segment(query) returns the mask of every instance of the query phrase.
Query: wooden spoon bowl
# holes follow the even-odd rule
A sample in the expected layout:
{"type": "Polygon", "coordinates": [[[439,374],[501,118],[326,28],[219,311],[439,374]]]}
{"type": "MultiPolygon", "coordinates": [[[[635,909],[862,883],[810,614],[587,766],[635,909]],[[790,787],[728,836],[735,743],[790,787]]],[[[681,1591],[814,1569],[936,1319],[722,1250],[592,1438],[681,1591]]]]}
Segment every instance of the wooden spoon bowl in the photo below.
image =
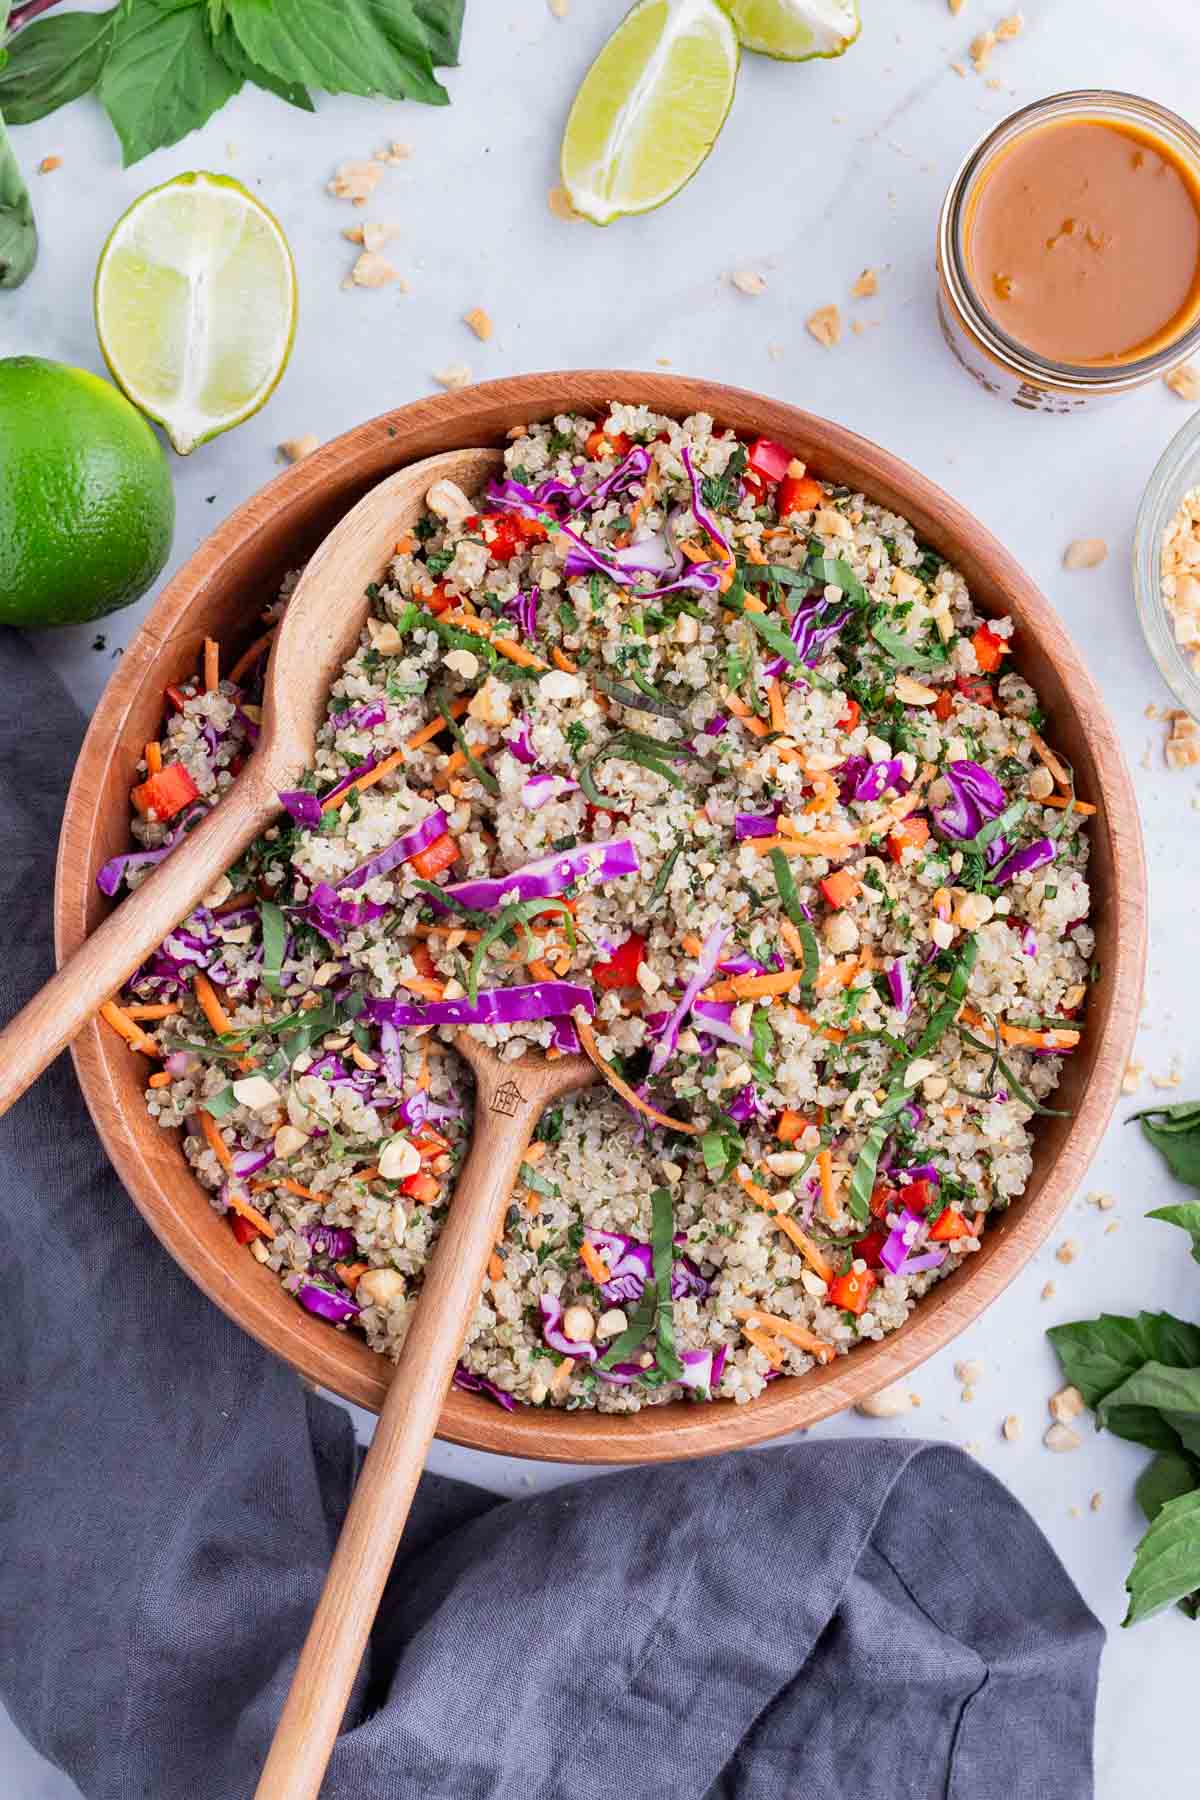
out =
{"type": "MultiPolygon", "coordinates": [[[[1145,876],[1137,811],[1117,740],[1091,677],[1052,609],[1020,566],[968,512],[905,463],[838,425],[752,393],[663,374],[597,371],[525,376],[417,402],[358,427],[283,474],[230,517],[168,585],[122,659],[88,730],[65,813],[55,901],[58,956],[69,956],[110,909],[94,886],[99,866],[128,845],[128,793],[144,743],[160,730],[164,686],[194,674],[205,635],[217,637],[232,653],[254,636],[257,616],[287,570],[296,568],[363,493],[416,459],[471,446],[501,447],[511,426],[575,410],[598,414],[614,401],[642,402],[678,417],[702,410],[748,437],[761,433],[787,444],[821,476],[863,492],[907,518],[921,538],[961,569],[982,612],[1011,614],[1016,624],[1019,666],[1037,688],[1057,743],[1076,768],[1080,794],[1100,807],[1091,829],[1090,881],[1101,978],[1090,995],[1084,1041],[1065,1066],[1059,1101],[1073,1116],[1038,1121],[1033,1172],[1025,1194],[986,1233],[981,1250],[924,1299],[900,1331],[804,1377],[776,1381],[751,1405],[672,1403],[629,1414],[525,1408],[506,1414],[485,1397],[454,1391],[443,1406],[438,1433],[451,1441],[510,1454],[583,1463],[666,1460],[734,1448],[812,1424],[900,1378],[970,1324],[1026,1263],[1065,1207],[1104,1132],[1132,1049],[1145,957],[1145,876]]],[[[80,1078],[98,1128],[127,1189],[167,1248],[218,1305],[309,1379],[378,1412],[394,1368],[356,1336],[312,1318],[236,1242],[193,1177],[176,1142],[152,1121],[143,1103],[146,1065],[105,1027],[88,1026],[73,1046],[80,1078]]]]}

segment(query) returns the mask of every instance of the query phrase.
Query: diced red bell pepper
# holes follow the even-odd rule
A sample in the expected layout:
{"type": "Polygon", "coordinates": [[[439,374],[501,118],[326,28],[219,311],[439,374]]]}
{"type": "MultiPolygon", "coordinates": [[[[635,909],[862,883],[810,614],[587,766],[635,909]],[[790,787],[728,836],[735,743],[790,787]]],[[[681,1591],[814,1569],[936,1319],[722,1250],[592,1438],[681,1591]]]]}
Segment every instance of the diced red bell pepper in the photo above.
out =
{"type": "Polygon", "coordinates": [[[606,816],[612,823],[626,822],[627,815],[612,808],[598,807],[589,802],[585,802],[585,815],[587,827],[589,832],[594,828],[597,818],[602,815],[606,816]]]}
{"type": "Polygon", "coordinates": [[[544,541],[547,536],[546,527],[539,521],[512,514],[485,514],[482,518],[483,535],[491,556],[497,562],[506,563],[531,543],[544,541]]]}
{"type": "Polygon", "coordinates": [[[131,790],[131,802],[138,812],[145,816],[153,812],[157,821],[167,821],[199,796],[199,791],[183,763],[175,762],[168,764],[131,790]]]}
{"type": "Polygon", "coordinates": [[[861,706],[855,698],[848,698],[845,712],[837,721],[838,727],[850,731],[857,727],[861,717],[861,706]]]}
{"type": "Polygon", "coordinates": [[[165,696],[175,712],[182,712],[190,695],[175,685],[168,685],[165,689],[165,696]]]}
{"type": "Polygon", "coordinates": [[[873,1189],[869,1204],[871,1215],[878,1219],[883,1219],[890,1213],[898,1210],[897,1191],[885,1182],[877,1182],[873,1189]]]}
{"type": "Polygon", "coordinates": [[[972,642],[980,672],[993,673],[1000,667],[1002,657],[1010,651],[1008,642],[992,632],[988,626],[982,625],[973,633],[972,642]]]}
{"type": "Polygon", "coordinates": [[[432,954],[427,944],[418,940],[410,948],[410,954],[419,975],[426,979],[435,979],[437,972],[432,954]]]}
{"type": "Polygon", "coordinates": [[[943,687],[938,693],[937,698],[932,709],[934,717],[941,723],[947,722],[953,713],[954,705],[952,691],[943,687]]]}
{"type": "Polygon", "coordinates": [[[808,476],[796,477],[785,474],[780,483],[777,504],[778,516],[782,520],[791,514],[810,511],[820,506],[825,496],[820,483],[808,476]]]}
{"type": "Polygon", "coordinates": [[[994,709],[996,705],[995,691],[991,683],[977,678],[958,675],[954,679],[958,691],[973,703],[994,709]]]}
{"type": "Polygon", "coordinates": [[[645,959],[646,939],[638,934],[633,932],[613,953],[608,960],[594,964],[591,971],[593,980],[601,989],[614,990],[631,988],[637,985],[637,969],[645,959]]]}
{"type": "Polygon", "coordinates": [[[836,1278],[829,1286],[829,1299],[833,1305],[860,1316],[866,1308],[871,1291],[877,1283],[879,1277],[869,1268],[860,1273],[853,1270],[836,1278]]]}
{"type": "Polygon", "coordinates": [[[403,1180],[400,1185],[403,1193],[423,1204],[429,1204],[437,1200],[441,1191],[439,1182],[433,1176],[422,1170],[403,1180]]]}
{"type": "Polygon", "coordinates": [[[934,1185],[929,1179],[921,1178],[904,1185],[899,1191],[898,1198],[900,1205],[915,1214],[924,1214],[933,1202],[935,1195],[934,1185]]]}
{"type": "Polygon", "coordinates": [[[949,1242],[964,1237],[972,1235],[972,1227],[962,1215],[948,1206],[940,1215],[929,1231],[929,1240],[935,1242],[949,1242]]]}
{"type": "Polygon", "coordinates": [[[847,869],[841,869],[820,880],[819,886],[829,905],[836,909],[841,909],[850,903],[859,893],[861,884],[847,869]]]}
{"type": "Polygon", "coordinates": [[[899,862],[906,848],[921,848],[930,839],[930,826],[926,820],[915,815],[911,815],[893,827],[888,836],[888,851],[893,861],[899,862]]]}
{"type": "Polygon", "coordinates": [[[881,1228],[873,1228],[853,1244],[853,1251],[855,1258],[865,1260],[870,1271],[881,1267],[881,1253],[889,1234],[881,1228]]]}
{"type": "Polygon", "coordinates": [[[408,860],[410,865],[421,878],[430,880],[453,864],[459,856],[458,842],[447,832],[408,860]]]}
{"type": "Polygon", "coordinates": [[[748,468],[762,480],[773,483],[782,481],[793,458],[792,452],[777,442],[760,436],[754,440],[748,451],[748,468]]]}
{"type": "Polygon", "coordinates": [[[232,1232],[237,1242],[242,1245],[247,1245],[261,1234],[252,1222],[236,1213],[231,1212],[226,1215],[229,1220],[232,1232]]]}
{"type": "Polygon", "coordinates": [[[585,452],[592,460],[600,460],[609,456],[624,458],[632,448],[631,440],[626,434],[619,432],[607,432],[598,426],[589,435],[585,444],[585,452]]]}
{"type": "Polygon", "coordinates": [[[444,584],[439,582],[428,597],[422,597],[421,603],[436,616],[450,610],[453,604],[453,600],[447,592],[444,584]]]}

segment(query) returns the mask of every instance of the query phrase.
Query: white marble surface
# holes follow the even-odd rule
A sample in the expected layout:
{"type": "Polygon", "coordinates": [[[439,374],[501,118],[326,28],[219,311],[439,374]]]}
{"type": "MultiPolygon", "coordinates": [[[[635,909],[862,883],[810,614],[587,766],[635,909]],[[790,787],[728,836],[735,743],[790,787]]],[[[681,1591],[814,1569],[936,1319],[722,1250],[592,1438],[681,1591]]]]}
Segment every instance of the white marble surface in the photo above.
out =
{"type": "MultiPolygon", "coordinates": [[[[624,0],[574,0],[563,23],[539,0],[468,0],[463,67],[447,77],[454,104],[447,110],[329,101],[309,120],[259,95],[244,95],[196,137],[124,173],[106,123],[89,102],[15,135],[26,166],[55,151],[63,168],[33,182],[44,239],[40,267],[20,294],[0,297],[0,353],[31,351],[99,369],[89,301],[95,257],[114,218],[145,187],[191,167],[231,172],[261,194],[290,233],[301,277],[302,317],[291,367],[261,416],[177,466],[176,567],[226,512],[272,476],[278,440],[311,431],[323,438],[432,388],[431,371],[464,359],[478,378],[548,367],[658,365],[759,389],[833,416],[905,456],[973,509],[1021,558],[1068,622],[1116,717],[1143,813],[1151,877],[1151,958],[1141,1058],[1155,1074],[1177,1063],[1187,1092],[1200,1082],[1195,1032],[1194,885],[1200,875],[1194,778],[1166,773],[1148,703],[1171,703],[1140,636],[1129,591],[1129,547],[1136,502],[1152,464],[1187,412],[1161,385],[1088,419],[1036,419],[983,395],[947,356],[934,323],[932,268],[935,213],[946,182],[970,141],[1013,105],[1068,86],[1120,86],[1196,112],[1195,0],[1046,0],[1028,0],[1026,31],[992,58],[1000,88],[951,72],[974,32],[1006,8],[971,0],[956,21],[941,0],[864,0],[864,38],[842,63],[793,69],[747,57],[734,110],[710,165],[664,213],[602,231],[553,219],[547,208],[562,117],[577,79],[621,10],[624,0]],[[323,191],[333,165],[395,137],[413,143],[412,160],[387,172],[367,215],[400,225],[392,251],[413,292],[343,292],[338,284],[353,255],[338,232],[361,217],[323,191]],[[804,317],[831,300],[867,327],[826,352],[804,332],[804,317]],[[1064,574],[1061,553],[1075,536],[1104,536],[1112,554],[1096,572],[1064,574]],[[478,345],[458,319],[480,303],[494,314],[496,338],[478,345]],[[748,300],[729,287],[727,272],[746,266],[766,276],[766,293],[748,300]],[[879,298],[851,304],[850,284],[865,264],[881,269],[879,298]]],[[[1103,1671],[1097,1754],[1099,1800],[1151,1795],[1194,1766],[1192,1717],[1200,1631],[1172,1613],[1130,1634],[1119,1631],[1123,1577],[1140,1528],[1130,1489],[1144,1453],[1087,1431],[1079,1452],[1054,1457],[1040,1443],[1057,1369],[1042,1332],[1057,1320],[1148,1304],[1197,1315],[1200,1279],[1176,1233],[1141,1216],[1165,1195],[1157,1166],[1135,1133],[1114,1125],[1083,1187],[1118,1197],[1110,1214],[1077,1199],[1048,1245],[977,1326],[914,1377],[923,1403],[901,1429],[972,1445],[1030,1508],[1111,1634],[1103,1671]],[[952,1365],[967,1356],[985,1364],[973,1403],[963,1404],[952,1365]],[[1025,1422],[1020,1442],[1004,1443],[998,1426],[1009,1411],[1025,1422]],[[1080,1251],[1069,1268],[1054,1261],[1054,1246],[1070,1235],[1080,1251]]],[[[140,613],[137,607],[101,625],[109,648],[94,652],[92,627],[45,636],[42,646],[85,705],[92,705],[140,613]]],[[[582,1475],[435,1446],[430,1465],[515,1496],[582,1475]]],[[[14,1800],[48,1800],[75,1792],[0,1727],[0,1792],[14,1800]]],[[[821,1429],[862,1435],[896,1428],[851,1417],[821,1429]]]]}

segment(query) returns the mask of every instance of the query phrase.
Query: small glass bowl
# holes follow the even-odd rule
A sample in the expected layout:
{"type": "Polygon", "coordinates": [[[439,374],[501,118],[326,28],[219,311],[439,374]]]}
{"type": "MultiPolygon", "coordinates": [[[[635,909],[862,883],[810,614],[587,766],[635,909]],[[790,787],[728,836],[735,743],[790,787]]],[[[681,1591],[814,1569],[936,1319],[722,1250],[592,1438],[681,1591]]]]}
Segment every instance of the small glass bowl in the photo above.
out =
{"type": "Polygon", "coordinates": [[[1175,641],[1174,623],[1161,590],[1161,556],[1163,532],[1175,514],[1185,493],[1200,485],[1200,410],[1196,411],[1173,438],[1152,473],[1140,503],[1133,542],[1133,582],[1138,613],[1146,640],[1163,676],[1179,702],[1193,718],[1200,720],[1200,672],[1193,660],[1200,662],[1200,653],[1187,651],[1175,641]]]}

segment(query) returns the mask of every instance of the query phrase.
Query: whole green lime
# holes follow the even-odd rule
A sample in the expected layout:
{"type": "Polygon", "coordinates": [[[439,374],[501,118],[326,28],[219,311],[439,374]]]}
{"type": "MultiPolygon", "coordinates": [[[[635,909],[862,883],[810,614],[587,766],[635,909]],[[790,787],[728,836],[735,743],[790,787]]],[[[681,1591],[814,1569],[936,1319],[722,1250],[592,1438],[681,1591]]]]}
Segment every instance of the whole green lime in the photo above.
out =
{"type": "Polygon", "coordinates": [[[128,604],[143,594],[160,572],[169,554],[176,513],[168,459],[151,426],[112,384],[84,370],[29,356],[0,359],[0,624],[48,627],[90,620],[128,604]]]}

